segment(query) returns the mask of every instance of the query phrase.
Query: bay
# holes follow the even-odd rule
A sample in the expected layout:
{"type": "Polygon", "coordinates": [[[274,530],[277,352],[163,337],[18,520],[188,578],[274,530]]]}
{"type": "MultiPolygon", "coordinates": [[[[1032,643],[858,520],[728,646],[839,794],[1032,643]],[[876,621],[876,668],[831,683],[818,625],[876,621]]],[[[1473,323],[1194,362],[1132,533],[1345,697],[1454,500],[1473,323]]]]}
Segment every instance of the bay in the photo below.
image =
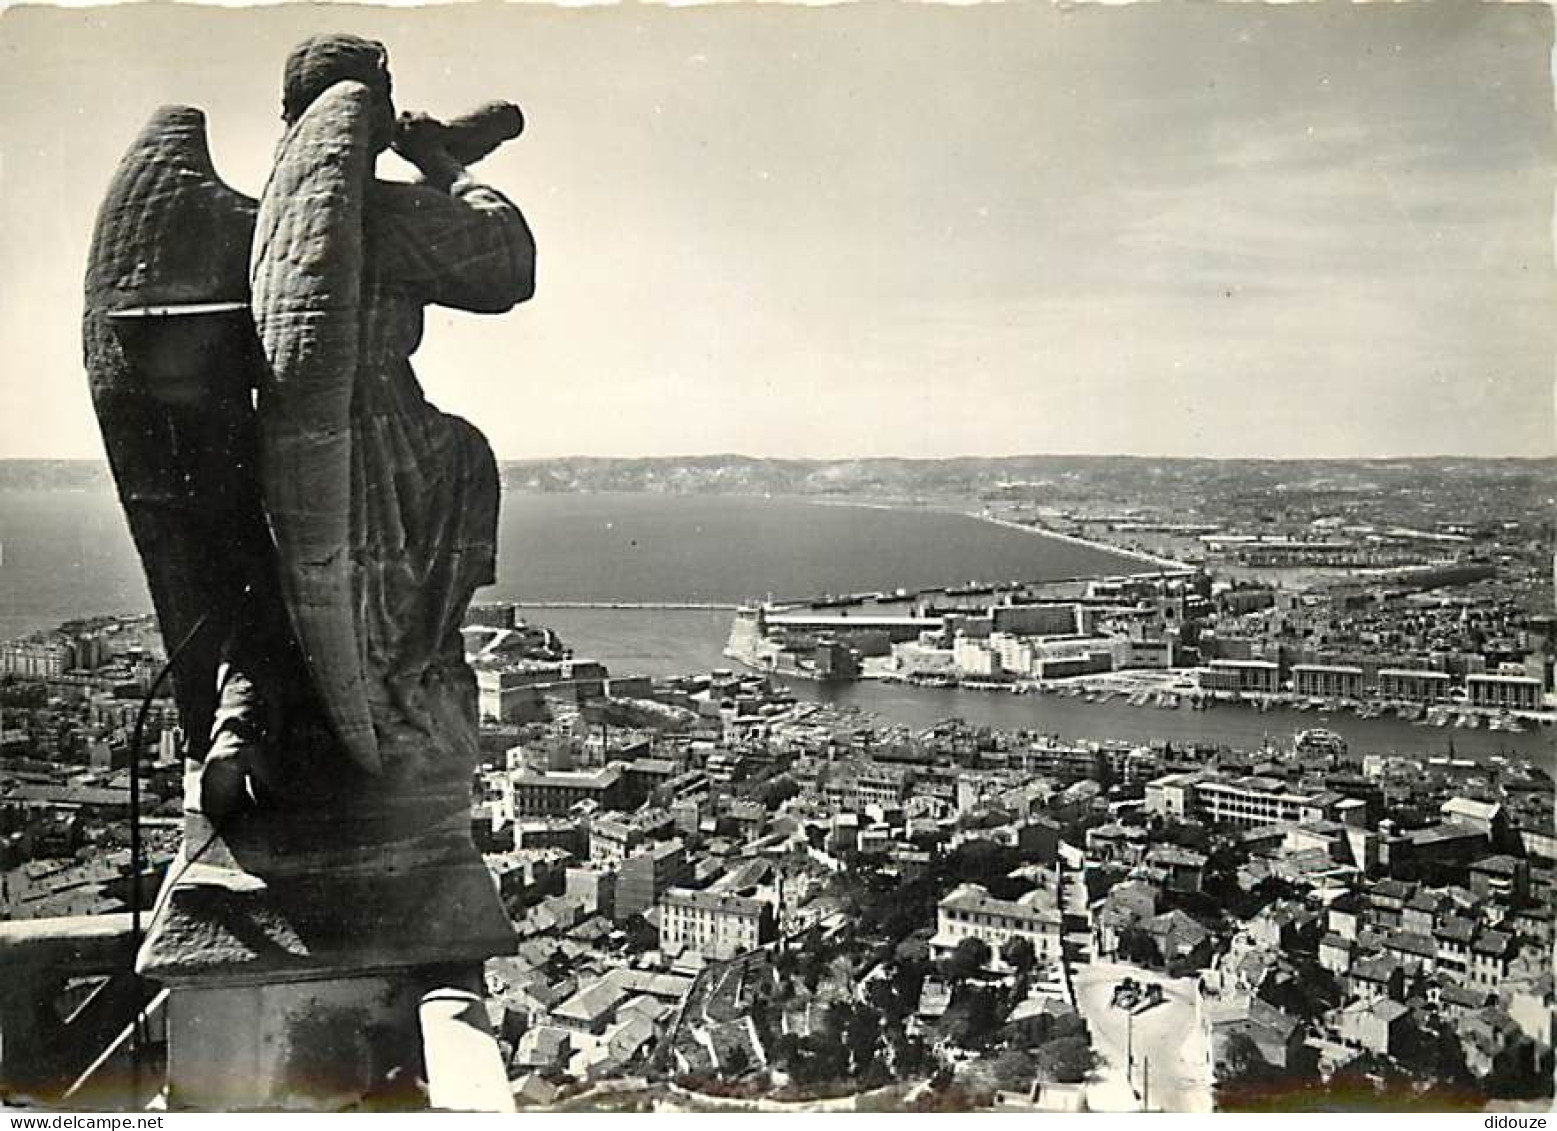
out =
{"type": "MultiPolygon", "coordinates": [[[[998,580],[1033,580],[1137,570],[1141,567],[1116,555],[928,508],[891,509],[794,499],[626,494],[509,494],[503,500],[498,583],[480,593],[479,600],[552,601],[719,602],[998,580]]],[[[1213,742],[1248,748],[1317,724],[1337,730],[1358,750],[1428,756],[1454,751],[1470,758],[1516,753],[1550,765],[1557,760],[1550,729],[1517,734],[1414,727],[1398,720],[1219,707],[1208,711],[1131,708],[1120,699],[1098,705],[1079,699],[867,683],[831,685],[792,681],[801,697],[856,706],[916,728],[955,715],[984,726],[1033,729],[1066,737],[1213,742]]],[[[137,557],[112,491],[0,490],[0,638],[9,638],[96,613],[143,613],[151,609],[137,557]]],[[[718,610],[531,608],[526,617],[555,628],[579,655],[600,659],[615,674],[671,675],[732,665],[722,654],[731,614],[718,610]]]]}

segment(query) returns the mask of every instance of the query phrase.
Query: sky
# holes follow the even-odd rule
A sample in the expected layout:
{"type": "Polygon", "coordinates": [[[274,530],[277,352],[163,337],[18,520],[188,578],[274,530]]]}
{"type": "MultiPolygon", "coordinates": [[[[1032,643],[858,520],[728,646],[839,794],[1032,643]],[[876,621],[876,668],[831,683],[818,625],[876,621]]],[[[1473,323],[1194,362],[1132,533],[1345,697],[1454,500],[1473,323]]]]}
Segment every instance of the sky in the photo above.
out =
{"type": "MultiPolygon", "coordinates": [[[[235,187],[257,196],[279,133],[279,71],[289,48],[316,31],[349,30],[387,43],[398,105],[450,116],[497,97],[521,103],[529,128],[475,171],[523,208],[539,243],[538,294],[500,318],[432,310],[415,364],[430,400],[477,423],[501,459],[698,454],[831,457],[1044,453],[1299,457],[1450,454],[1544,456],[1556,453],[1557,274],[1553,265],[1552,11],[1537,4],[923,4],[904,1],[813,7],[742,3],[711,5],[197,8],[153,4],[87,9],[9,8],[0,26],[0,458],[102,456],[80,360],[81,276],[95,211],[117,160],[156,105],[177,101],[206,109],[217,170],[235,187]]],[[[386,155],[378,174],[407,178],[409,168],[386,155]]]]}

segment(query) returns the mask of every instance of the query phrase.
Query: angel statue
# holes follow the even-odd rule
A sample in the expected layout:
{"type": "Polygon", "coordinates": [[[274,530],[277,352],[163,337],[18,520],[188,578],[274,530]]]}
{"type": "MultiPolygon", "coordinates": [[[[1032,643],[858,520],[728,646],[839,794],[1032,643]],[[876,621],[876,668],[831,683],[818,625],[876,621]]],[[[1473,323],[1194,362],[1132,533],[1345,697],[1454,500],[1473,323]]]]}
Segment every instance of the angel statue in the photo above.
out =
{"type": "MultiPolygon", "coordinates": [[[[201,111],[180,105],[158,109],[119,165],[98,216],[85,283],[84,358],[107,452],[160,623],[187,742],[185,849],[171,887],[242,871],[260,877],[279,901],[310,872],[337,866],[368,884],[377,871],[411,871],[443,855],[468,871],[471,779],[478,753],[475,678],[464,660],[459,629],[475,589],[494,580],[499,481],[490,447],[475,427],[430,405],[411,367],[428,304],[481,313],[504,313],[533,295],[535,243],[520,209],[465,168],[523,130],[519,108],[497,102],[453,123],[395,110],[385,47],[355,36],[328,35],[303,42],[284,64],[281,144],[258,202],[225,185],[212,167],[201,111]],[[376,179],[375,162],[389,148],[420,172],[414,183],[376,179]],[[412,864],[386,865],[411,846],[412,864]]],[[[307,921],[342,924],[352,912],[316,906],[312,891],[285,909],[291,947],[308,949],[307,921]]],[[[404,928],[380,905],[369,933],[404,928]]]]}

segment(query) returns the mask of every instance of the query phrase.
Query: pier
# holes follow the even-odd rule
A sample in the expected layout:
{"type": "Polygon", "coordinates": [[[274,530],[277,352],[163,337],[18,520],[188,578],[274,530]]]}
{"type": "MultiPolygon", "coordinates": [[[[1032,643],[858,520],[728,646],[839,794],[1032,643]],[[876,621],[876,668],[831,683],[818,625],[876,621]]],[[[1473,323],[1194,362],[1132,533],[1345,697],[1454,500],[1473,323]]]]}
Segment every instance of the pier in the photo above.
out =
{"type": "Polygon", "coordinates": [[[735,603],[713,602],[678,602],[672,601],[656,602],[612,601],[555,601],[532,600],[507,602],[519,609],[593,609],[616,610],[681,610],[704,611],[734,611],[741,607],[735,603]]]}

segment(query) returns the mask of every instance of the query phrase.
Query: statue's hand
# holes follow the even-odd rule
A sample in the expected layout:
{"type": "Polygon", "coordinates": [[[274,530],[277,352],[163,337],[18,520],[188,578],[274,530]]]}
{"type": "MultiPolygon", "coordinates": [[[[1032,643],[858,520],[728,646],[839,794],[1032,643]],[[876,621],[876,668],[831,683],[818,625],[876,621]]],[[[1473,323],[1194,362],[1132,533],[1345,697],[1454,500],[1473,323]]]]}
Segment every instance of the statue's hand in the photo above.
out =
{"type": "Polygon", "coordinates": [[[421,112],[402,112],[396,125],[394,145],[395,151],[428,174],[428,163],[443,167],[445,156],[461,168],[475,164],[503,144],[520,136],[525,129],[525,118],[520,108],[512,102],[491,102],[446,123],[421,112]]]}
{"type": "Polygon", "coordinates": [[[448,128],[444,123],[422,112],[405,111],[400,114],[396,124],[393,148],[396,153],[418,168],[428,182],[445,187],[464,171],[462,164],[449,154],[446,144],[448,128]]]}

